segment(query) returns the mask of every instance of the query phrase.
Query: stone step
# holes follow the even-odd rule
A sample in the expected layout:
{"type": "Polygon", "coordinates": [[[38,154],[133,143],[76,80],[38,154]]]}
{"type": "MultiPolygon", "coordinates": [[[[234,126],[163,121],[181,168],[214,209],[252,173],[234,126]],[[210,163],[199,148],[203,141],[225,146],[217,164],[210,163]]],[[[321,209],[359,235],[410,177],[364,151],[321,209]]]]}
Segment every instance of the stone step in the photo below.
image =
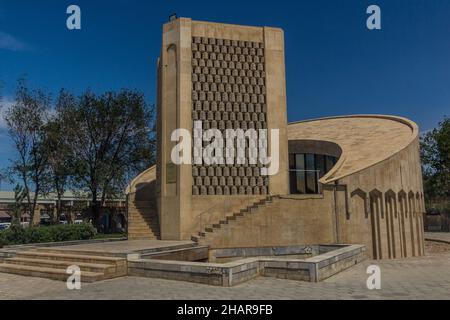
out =
{"type": "Polygon", "coordinates": [[[128,224],[130,225],[134,225],[139,226],[146,225],[159,226],[159,223],[157,221],[153,221],[137,220],[139,221],[133,220],[128,220],[128,224]]]}
{"type": "Polygon", "coordinates": [[[128,223],[131,224],[129,223],[143,224],[141,223],[152,224],[159,224],[159,221],[155,220],[157,219],[150,220],[152,219],[128,219],[128,223]]]}
{"type": "Polygon", "coordinates": [[[128,232],[128,237],[131,234],[152,234],[159,235],[159,231],[150,229],[145,229],[147,230],[132,230],[128,232]]]}
{"type": "Polygon", "coordinates": [[[131,227],[129,225],[128,232],[128,233],[132,233],[147,232],[159,232],[159,228],[153,227],[155,228],[147,227],[135,227],[137,228],[131,227]]]}
{"type": "Polygon", "coordinates": [[[159,240],[159,236],[151,235],[129,235],[128,239],[131,240],[159,240]]]}
{"type": "Polygon", "coordinates": [[[159,224],[158,223],[154,221],[150,222],[138,221],[139,222],[133,221],[129,221],[128,225],[141,226],[159,226],[159,224]]]}
{"type": "Polygon", "coordinates": [[[44,249],[45,250],[34,251],[32,250],[23,252],[19,252],[15,257],[29,258],[40,259],[53,260],[68,261],[81,262],[103,264],[118,265],[116,266],[126,265],[126,259],[122,258],[114,257],[100,256],[96,256],[85,254],[80,254],[80,252],[72,253],[63,250],[55,252],[51,252],[44,249]]]}
{"type": "MultiPolygon", "coordinates": [[[[96,257],[100,256],[105,257],[116,257],[112,254],[107,252],[102,251],[84,250],[76,249],[72,249],[71,250],[69,246],[62,248],[50,248],[52,247],[38,248],[34,249],[34,251],[46,253],[67,254],[71,255],[92,256],[96,257]]],[[[112,265],[114,263],[106,263],[102,262],[98,264],[108,264],[112,265]]],[[[41,259],[37,257],[36,259],[41,259]]]]}
{"type": "Polygon", "coordinates": [[[159,219],[158,217],[154,216],[146,216],[140,215],[130,216],[129,214],[128,219],[128,221],[158,221],[159,219]]]}
{"type": "Polygon", "coordinates": [[[143,224],[148,224],[159,225],[159,222],[154,220],[128,220],[128,223],[131,224],[138,224],[136,225],[143,224]]]}
{"type": "Polygon", "coordinates": [[[133,235],[151,235],[158,236],[161,234],[158,232],[153,232],[152,230],[148,230],[142,231],[143,230],[139,231],[134,231],[128,232],[128,237],[132,236],[133,235]]]}
{"type": "Polygon", "coordinates": [[[146,219],[140,218],[138,219],[128,219],[128,222],[139,224],[140,223],[146,223],[155,224],[159,224],[158,220],[156,219],[146,219]]]}
{"type": "Polygon", "coordinates": [[[132,221],[134,220],[138,221],[141,220],[150,221],[154,220],[158,221],[160,219],[156,216],[150,215],[134,214],[136,215],[128,215],[128,221],[132,221]]]}
{"type": "Polygon", "coordinates": [[[136,224],[132,223],[130,224],[129,222],[129,229],[132,228],[138,228],[136,229],[143,228],[147,228],[145,229],[152,228],[159,228],[159,225],[155,224],[136,224]]]}
{"type": "Polygon", "coordinates": [[[38,259],[27,258],[15,257],[4,259],[4,263],[31,266],[43,267],[47,268],[60,269],[64,269],[75,264],[79,267],[81,271],[95,272],[105,274],[114,274],[117,270],[115,265],[105,264],[98,264],[81,262],[67,261],[56,260],[38,259]]]}
{"type": "Polygon", "coordinates": [[[158,219],[158,216],[154,214],[144,213],[138,212],[134,212],[132,213],[128,213],[128,218],[135,219],[140,219],[138,218],[147,219],[158,219]]]}
{"type": "Polygon", "coordinates": [[[138,215],[129,215],[128,217],[128,221],[157,221],[160,219],[156,216],[152,216],[138,215]]]}
{"type": "Polygon", "coordinates": [[[140,232],[134,232],[128,233],[128,238],[136,236],[151,236],[158,237],[160,234],[156,232],[148,231],[142,232],[142,231],[140,232]]]}
{"type": "MultiPolygon", "coordinates": [[[[66,281],[70,275],[66,273],[66,269],[59,269],[44,267],[33,266],[14,264],[4,263],[0,263],[0,272],[15,274],[24,276],[39,277],[56,280],[66,281]]],[[[81,271],[81,282],[86,282],[88,283],[103,280],[109,278],[100,272],[81,271]]]]}

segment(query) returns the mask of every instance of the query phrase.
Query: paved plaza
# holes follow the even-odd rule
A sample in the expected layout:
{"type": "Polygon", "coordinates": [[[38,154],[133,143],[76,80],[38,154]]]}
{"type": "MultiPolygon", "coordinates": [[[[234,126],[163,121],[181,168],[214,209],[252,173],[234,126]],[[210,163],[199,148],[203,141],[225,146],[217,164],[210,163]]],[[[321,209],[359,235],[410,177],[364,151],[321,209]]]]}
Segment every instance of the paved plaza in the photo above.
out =
{"type": "Polygon", "coordinates": [[[450,244],[426,241],[427,255],[423,257],[411,258],[399,260],[386,260],[378,261],[368,260],[337,275],[320,283],[312,283],[261,277],[231,288],[217,287],[192,283],[157,279],[134,277],[126,277],[89,284],[83,284],[81,290],[70,291],[66,289],[65,283],[51,280],[0,273],[0,299],[163,299],[224,299],[228,300],[239,299],[392,299],[450,299],[450,244]],[[381,268],[382,288],[378,290],[368,290],[366,286],[367,275],[366,268],[373,263],[381,268]]]}

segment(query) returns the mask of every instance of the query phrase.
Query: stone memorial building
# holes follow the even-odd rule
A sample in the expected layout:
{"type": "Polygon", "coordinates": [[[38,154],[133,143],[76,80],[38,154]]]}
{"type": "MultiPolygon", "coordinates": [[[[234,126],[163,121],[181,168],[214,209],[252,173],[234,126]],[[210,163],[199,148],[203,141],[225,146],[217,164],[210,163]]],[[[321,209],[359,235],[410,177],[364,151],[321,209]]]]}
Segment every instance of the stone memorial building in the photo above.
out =
{"type": "MultiPolygon", "coordinates": [[[[158,157],[157,164],[137,176],[127,187],[129,239],[191,240],[217,248],[250,247],[340,243],[365,244],[369,256],[380,259],[424,255],[423,225],[424,202],[419,152],[419,129],[413,121],[395,116],[373,115],[343,116],[287,123],[284,36],[280,28],[244,26],[196,21],[186,18],[176,18],[164,25],[157,77],[157,111],[158,157]],[[228,130],[267,130],[266,144],[268,155],[278,159],[276,172],[268,175],[263,174],[270,164],[253,163],[247,150],[239,163],[206,163],[195,159],[202,156],[196,148],[206,147],[210,142],[203,141],[199,144],[194,141],[200,125],[203,130],[213,129],[225,135],[228,130]],[[172,138],[175,129],[182,129],[191,134],[191,163],[176,164],[173,160],[173,151],[180,141],[172,138]],[[269,133],[277,129],[276,139],[269,133]]],[[[301,109],[308,106],[290,106],[301,109]]]]}

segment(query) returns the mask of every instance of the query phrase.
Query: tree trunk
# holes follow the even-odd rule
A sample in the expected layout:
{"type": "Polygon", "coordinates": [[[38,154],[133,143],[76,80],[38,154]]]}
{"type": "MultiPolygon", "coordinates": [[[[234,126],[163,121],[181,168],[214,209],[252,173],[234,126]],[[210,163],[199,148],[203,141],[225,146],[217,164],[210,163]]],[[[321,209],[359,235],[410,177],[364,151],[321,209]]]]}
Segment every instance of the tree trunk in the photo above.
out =
{"type": "Polygon", "coordinates": [[[93,221],[94,225],[97,229],[97,231],[101,231],[100,211],[100,205],[97,198],[97,191],[93,191],[95,192],[92,192],[92,199],[93,203],[92,207],[93,217],[93,221]]]}
{"type": "MultiPolygon", "coordinates": [[[[34,211],[32,214],[32,203],[28,186],[26,174],[22,172],[22,179],[23,181],[26,194],[27,204],[27,209],[29,213],[30,217],[30,225],[32,220],[32,219],[34,216],[34,211]]],[[[19,225],[21,225],[21,218],[20,216],[19,225]]]]}
{"type": "Polygon", "coordinates": [[[62,205],[61,200],[62,196],[60,192],[59,194],[58,192],[57,197],[56,219],[59,223],[60,216],[61,218],[62,205]]]}
{"type": "Polygon", "coordinates": [[[29,227],[33,227],[34,223],[35,210],[37,205],[38,196],[40,191],[40,187],[38,186],[36,186],[34,195],[31,209],[30,210],[30,222],[29,227]]]}

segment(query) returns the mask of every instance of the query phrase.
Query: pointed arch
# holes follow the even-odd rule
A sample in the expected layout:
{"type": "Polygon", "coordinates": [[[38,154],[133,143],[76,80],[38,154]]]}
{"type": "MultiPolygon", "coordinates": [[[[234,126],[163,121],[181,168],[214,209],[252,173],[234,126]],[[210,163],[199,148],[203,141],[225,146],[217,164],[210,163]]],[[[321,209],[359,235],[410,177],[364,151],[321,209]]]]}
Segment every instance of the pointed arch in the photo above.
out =
{"type": "Polygon", "coordinates": [[[399,219],[400,227],[401,250],[401,254],[404,258],[408,256],[407,233],[406,225],[407,221],[407,204],[406,200],[407,196],[406,192],[404,190],[400,190],[397,194],[399,208],[398,206],[399,219]]]}
{"type": "Polygon", "coordinates": [[[396,228],[397,223],[398,219],[397,208],[396,193],[391,189],[384,193],[385,199],[385,207],[387,236],[389,257],[392,258],[397,258],[397,249],[398,227],[396,228]]]}
{"type": "Polygon", "coordinates": [[[415,242],[419,243],[416,240],[418,235],[417,228],[417,218],[415,200],[415,196],[413,191],[409,191],[407,199],[409,210],[409,216],[410,232],[411,240],[412,252],[412,256],[417,256],[418,254],[418,248],[415,242]],[[416,228],[414,228],[414,225],[416,225],[416,228]]]}
{"type": "Polygon", "coordinates": [[[381,214],[381,218],[385,219],[384,218],[384,216],[383,193],[379,190],[375,188],[369,193],[369,197],[374,200],[379,201],[379,209],[381,214]]]}
{"type": "Polygon", "coordinates": [[[369,213],[370,209],[368,203],[368,197],[367,192],[366,192],[359,188],[358,188],[351,192],[351,198],[355,197],[356,196],[360,197],[364,202],[364,212],[366,220],[369,217],[369,213]]]}
{"type": "Polygon", "coordinates": [[[381,259],[383,258],[381,234],[381,220],[384,216],[383,207],[383,201],[382,192],[377,189],[373,189],[369,194],[370,211],[372,231],[372,235],[373,257],[376,259],[381,259]]]}

